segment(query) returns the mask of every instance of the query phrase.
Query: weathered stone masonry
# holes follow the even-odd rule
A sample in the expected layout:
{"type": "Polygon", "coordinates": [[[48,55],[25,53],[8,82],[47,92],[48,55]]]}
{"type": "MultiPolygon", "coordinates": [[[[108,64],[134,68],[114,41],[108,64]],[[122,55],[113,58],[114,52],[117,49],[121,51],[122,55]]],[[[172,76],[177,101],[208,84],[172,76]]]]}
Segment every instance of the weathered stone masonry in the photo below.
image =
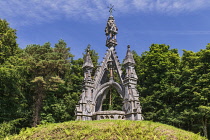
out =
{"type": "Polygon", "coordinates": [[[133,58],[133,55],[130,49],[130,47],[128,44],[126,56],[124,60],[123,65],[127,73],[124,76],[122,73],[121,65],[118,59],[117,52],[116,54],[115,48],[117,45],[117,41],[116,36],[118,32],[118,29],[115,23],[114,17],[111,14],[108,19],[106,28],[105,29],[105,34],[107,38],[106,41],[106,45],[108,48],[102,63],[97,69],[93,78],[91,76],[93,65],[88,49],[86,55],[83,66],[84,72],[84,78],[82,94],[81,93],[80,99],[75,111],[76,115],[76,120],[92,120],[111,119],[115,119],[138,120],[143,120],[141,112],[141,106],[139,100],[139,96],[138,92],[136,88],[137,82],[138,77],[137,76],[134,68],[135,62],[133,58]],[[112,110],[114,111],[102,111],[102,104],[110,88],[115,88],[119,94],[123,101],[122,111],[112,110]],[[113,71],[116,71],[120,80],[119,79],[119,83],[115,81],[113,76],[113,71]],[[107,78],[109,78],[108,83],[107,78]]]}

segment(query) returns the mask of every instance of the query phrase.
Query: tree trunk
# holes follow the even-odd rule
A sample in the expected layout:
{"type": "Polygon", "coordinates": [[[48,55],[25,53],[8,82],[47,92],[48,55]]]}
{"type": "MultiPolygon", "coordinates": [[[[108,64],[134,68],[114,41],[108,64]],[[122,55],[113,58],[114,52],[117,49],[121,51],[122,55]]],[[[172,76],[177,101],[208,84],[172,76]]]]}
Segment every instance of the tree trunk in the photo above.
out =
{"type": "Polygon", "coordinates": [[[109,106],[109,110],[112,110],[112,94],[111,96],[112,92],[110,88],[110,97],[109,106]]]}
{"type": "Polygon", "coordinates": [[[207,121],[206,117],[204,117],[202,122],[203,126],[203,131],[204,135],[208,140],[208,136],[207,125],[207,121]]]}
{"type": "Polygon", "coordinates": [[[36,86],[37,89],[35,89],[35,97],[34,106],[33,113],[33,117],[32,122],[33,120],[32,127],[36,127],[39,123],[40,125],[40,120],[41,120],[40,116],[40,112],[42,107],[42,105],[44,94],[44,90],[43,85],[38,84],[37,88],[36,86]]]}

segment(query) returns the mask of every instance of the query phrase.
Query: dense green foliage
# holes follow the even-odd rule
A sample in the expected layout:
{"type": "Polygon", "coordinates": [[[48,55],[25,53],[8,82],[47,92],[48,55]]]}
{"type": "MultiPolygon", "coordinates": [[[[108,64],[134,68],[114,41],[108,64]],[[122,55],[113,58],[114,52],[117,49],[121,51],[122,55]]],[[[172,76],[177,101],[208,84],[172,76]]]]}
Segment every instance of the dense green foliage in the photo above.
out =
{"type": "Polygon", "coordinates": [[[16,34],[16,30],[13,29],[9,27],[9,25],[6,20],[4,20],[0,19],[0,64],[3,64],[9,57],[14,55],[16,54],[18,50],[18,46],[16,42],[16,38],[17,38],[16,34]]]}
{"type": "MultiPolygon", "coordinates": [[[[60,40],[52,47],[49,42],[42,45],[31,44],[24,49],[20,49],[16,42],[16,31],[8,26],[10,25],[4,20],[0,20],[0,111],[0,138],[13,133],[18,133],[21,128],[36,126],[41,124],[62,122],[75,119],[74,112],[75,108],[82,90],[83,74],[82,64],[83,66],[83,58],[76,59],[70,52],[70,48],[67,45],[64,40],[60,40]]],[[[207,45],[205,49],[195,52],[184,50],[182,56],[180,57],[177,49],[172,49],[168,46],[163,44],[152,44],[149,50],[139,55],[133,51],[136,64],[135,68],[138,78],[138,83],[137,88],[140,95],[140,101],[142,106],[142,110],[145,120],[150,120],[171,125],[200,134],[207,137],[210,136],[210,105],[209,101],[210,97],[210,44],[207,45]]],[[[112,109],[121,110],[122,100],[115,89],[111,89],[103,103],[103,109],[108,110],[112,109]]],[[[94,66],[93,74],[98,64],[98,55],[94,50],[89,50],[94,66]]],[[[114,74],[116,82],[119,79],[116,73],[114,74]]],[[[90,49],[90,44],[86,49],[90,49]]]]}
{"type": "MultiPolygon", "coordinates": [[[[177,50],[169,50],[169,46],[163,45],[153,44],[148,52],[144,52],[139,59],[141,60],[136,60],[138,64],[136,69],[138,77],[139,86],[139,90],[141,97],[142,106],[145,118],[149,120],[160,121],[164,123],[172,123],[171,120],[174,116],[174,110],[176,103],[173,99],[179,91],[178,84],[179,72],[180,58],[178,54],[177,50]]],[[[136,59],[139,56],[135,56],[136,59]]]]}
{"type": "Polygon", "coordinates": [[[210,130],[209,126],[210,122],[209,118],[210,116],[210,105],[209,101],[210,97],[210,91],[209,87],[210,83],[209,79],[210,73],[210,44],[207,45],[206,49],[200,51],[196,53],[189,51],[184,51],[183,55],[184,56],[180,57],[176,49],[169,49],[169,46],[163,45],[153,44],[150,48],[150,50],[145,52],[140,56],[134,52],[134,58],[137,64],[136,66],[136,70],[138,77],[138,88],[140,95],[140,99],[142,106],[144,118],[147,120],[151,120],[168,124],[184,129],[198,133],[207,137],[210,135],[210,130]]]}
{"type": "Polygon", "coordinates": [[[36,128],[28,128],[20,132],[20,134],[18,135],[7,137],[7,139],[16,140],[23,139],[21,140],[48,139],[61,139],[65,140],[74,139],[82,140],[80,139],[97,140],[101,139],[108,140],[114,140],[118,139],[121,140],[128,139],[151,140],[170,140],[174,139],[185,140],[205,140],[205,138],[195,134],[170,126],[158,123],[147,121],[130,121],[120,120],[116,121],[110,120],[102,120],[100,121],[74,121],[56,124],[42,125],[36,128]]]}

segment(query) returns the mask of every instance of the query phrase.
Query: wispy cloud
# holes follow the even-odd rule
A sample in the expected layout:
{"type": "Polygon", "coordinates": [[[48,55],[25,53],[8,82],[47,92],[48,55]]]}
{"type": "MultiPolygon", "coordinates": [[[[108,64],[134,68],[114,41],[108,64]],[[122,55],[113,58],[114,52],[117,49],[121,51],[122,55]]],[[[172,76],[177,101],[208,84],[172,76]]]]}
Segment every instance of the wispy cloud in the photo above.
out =
{"type": "Polygon", "coordinates": [[[137,31],[136,34],[139,34],[137,33],[142,34],[155,34],[170,35],[210,35],[210,31],[137,31]]]}
{"type": "Polygon", "coordinates": [[[210,31],[178,31],[174,32],[174,34],[187,35],[210,35],[210,31]]]}
{"type": "Polygon", "coordinates": [[[158,12],[164,14],[177,14],[185,12],[190,12],[202,9],[209,8],[210,6],[210,1],[208,0],[149,0],[105,0],[48,0],[0,0],[0,18],[4,18],[17,23],[20,25],[35,23],[39,23],[46,22],[59,19],[60,18],[69,18],[77,20],[83,19],[98,20],[102,19],[107,17],[107,13],[108,11],[107,7],[110,3],[115,5],[116,14],[123,14],[143,12],[158,12]]]}
{"type": "Polygon", "coordinates": [[[156,11],[156,12],[172,14],[176,13],[189,12],[201,9],[206,9],[204,8],[210,7],[210,1],[208,0],[173,0],[133,0],[133,3],[132,3],[136,9],[136,10],[147,11],[145,12],[152,11],[156,11]]]}

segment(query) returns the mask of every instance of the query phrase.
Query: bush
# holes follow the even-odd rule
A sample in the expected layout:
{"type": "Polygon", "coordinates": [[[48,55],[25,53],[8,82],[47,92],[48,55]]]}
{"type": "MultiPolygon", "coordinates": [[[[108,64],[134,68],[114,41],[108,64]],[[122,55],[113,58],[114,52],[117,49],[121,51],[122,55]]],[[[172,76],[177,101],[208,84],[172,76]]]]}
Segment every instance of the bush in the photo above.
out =
{"type": "Polygon", "coordinates": [[[1,139],[9,135],[11,135],[19,132],[19,129],[17,129],[17,125],[19,125],[21,120],[24,120],[21,118],[7,122],[4,122],[0,124],[0,139],[1,139]]]}

